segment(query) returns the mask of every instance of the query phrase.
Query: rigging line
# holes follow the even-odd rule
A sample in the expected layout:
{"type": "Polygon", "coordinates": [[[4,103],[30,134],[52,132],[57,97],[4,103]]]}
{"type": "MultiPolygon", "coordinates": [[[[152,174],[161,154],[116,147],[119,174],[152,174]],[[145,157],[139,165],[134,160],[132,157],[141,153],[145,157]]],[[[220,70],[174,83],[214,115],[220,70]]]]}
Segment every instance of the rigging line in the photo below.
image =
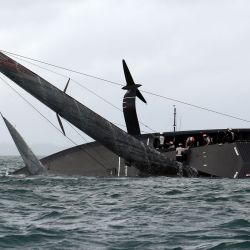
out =
{"type": "MultiPolygon", "coordinates": [[[[210,112],[227,117],[245,122],[250,123],[250,120],[248,120],[235,116],[221,112],[211,109],[196,105],[186,102],[176,99],[168,97],[155,93],[149,91],[141,90],[141,92],[151,95],[161,98],[176,102],[185,105],[195,108],[200,109],[205,111],[210,112]]],[[[13,55],[14,55],[28,59],[34,61],[64,70],[82,75],[93,78],[109,83],[120,86],[124,86],[124,85],[113,81],[107,80],[103,78],[94,76],[94,75],[87,74],[74,70],[60,66],[55,65],[53,64],[47,63],[43,61],[24,56],[14,53],[3,50],[0,50],[1,51],[8,54],[13,55]]]]}
{"type": "MultiPolygon", "coordinates": [[[[72,129],[87,143],[91,143],[88,140],[83,137],[71,123],[63,118],[72,129]]],[[[89,152],[87,152],[89,151],[85,149],[81,149],[84,151],[94,160],[98,163],[106,170],[108,170],[108,168],[106,168],[104,164],[103,164],[98,160],[89,152]]],[[[97,150],[95,150],[95,154],[98,154],[100,158],[104,159],[102,157],[97,150]]]]}
{"type": "MultiPolygon", "coordinates": [[[[118,123],[113,123],[117,126],[118,126],[126,128],[126,125],[125,125],[118,123]]],[[[147,133],[147,131],[140,130],[142,131],[140,132],[147,133]]],[[[153,135],[152,133],[148,133],[148,134],[152,134],[153,135]]],[[[157,132],[156,130],[155,132],[157,132]]]]}
{"type": "MultiPolygon", "coordinates": [[[[6,81],[1,77],[0,78],[7,86],[8,86],[20,97],[27,103],[45,119],[58,131],[64,136],[63,132],[58,128],[47,118],[36,108],[26,99],[17,91],[6,81]]],[[[108,170],[105,166],[85,149],[84,151],[94,160],[98,163],[106,170],[108,170]]],[[[76,146],[78,146],[77,143],[75,143],[72,139],[65,135],[66,138],[70,141],[76,146]]]]}
{"type": "MultiPolygon", "coordinates": [[[[32,104],[26,99],[16,90],[6,81],[1,77],[0,78],[1,80],[16,93],[20,97],[29,105],[36,111],[45,119],[59,132],[63,135],[62,131],[58,128],[47,118],[32,104]]],[[[66,137],[69,141],[75,145],[77,145],[73,140],[66,136],[66,137]]]]}
{"type": "MultiPolygon", "coordinates": [[[[122,109],[119,108],[101,96],[97,94],[96,93],[85,86],[77,81],[71,78],[70,78],[72,82],[73,82],[82,88],[88,91],[102,100],[113,107],[114,108],[121,112],[123,112],[122,109]]],[[[69,78],[69,76],[62,74],[52,70],[46,68],[41,66],[20,58],[16,56],[12,56],[14,57],[25,62],[42,69],[58,75],[63,76],[61,77],[69,78]]],[[[153,132],[158,132],[147,125],[143,122],[139,121],[139,125],[140,124],[147,128],[153,132]]],[[[141,132],[146,132],[144,131],[143,131],[141,132]]]]}
{"type": "MultiPolygon", "coordinates": [[[[86,142],[89,143],[89,141],[88,141],[77,131],[73,125],[63,118],[74,131],[86,142]]],[[[124,127],[126,128],[126,125],[125,125],[118,123],[112,123],[117,126],[124,127]]],[[[142,131],[141,132],[145,133],[148,131],[142,131]]]]}
{"type": "MultiPolygon", "coordinates": [[[[82,133],[79,133],[75,127],[69,122],[63,118],[64,120],[65,121],[66,121],[69,126],[81,137],[86,143],[91,143],[88,141],[86,141],[88,140],[84,138],[81,134],[82,133]]],[[[102,155],[101,157],[101,155],[98,151],[94,149],[96,155],[97,154],[102,160],[106,160],[107,162],[107,159],[104,159],[102,155]]],[[[107,168],[104,169],[109,170],[107,168]]],[[[108,164],[111,165],[111,163],[108,164]]]]}
{"type": "Polygon", "coordinates": [[[250,123],[250,120],[247,120],[243,118],[235,116],[221,112],[211,109],[203,107],[186,102],[178,100],[178,99],[171,98],[158,94],[146,91],[141,90],[141,92],[143,92],[158,97],[172,101],[179,103],[199,109],[210,112],[220,115],[224,116],[238,120],[243,121],[249,123],[250,123]]]}
{"type": "MultiPolygon", "coordinates": [[[[93,91],[84,86],[75,80],[72,79],[72,81],[79,85],[80,87],[85,89],[92,93],[94,95],[98,97],[103,100],[103,101],[107,103],[113,107],[121,112],[123,112],[122,109],[121,109],[114,105],[110,102],[108,101],[104,98],[97,94],[93,91]]],[[[155,130],[151,128],[147,125],[144,123],[140,121],[139,120],[139,124],[143,125],[144,126],[153,132],[157,132],[155,130]]]]}
{"type": "MultiPolygon", "coordinates": [[[[77,81],[71,78],[70,79],[70,80],[82,88],[88,91],[102,100],[116,109],[120,111],[122,111],[122,110],[101,96],[97,94],[93,91],[88,88],[77,81]]],[[[20,58],[16,56],[12,56],[14,57],[25,62],[40,68],[50,72],[61,76],[67,78],[69,78],[69,76],[62,74],[52,70],[46,68],[39,65],[35,64],[23,59],[20,59],[20,58]]]]}
{"type": "Polygon", "coordinates": [[[125,86],[121,84],[113,81],[107,80],[103,78],[88,74],[75,70],[60,66],[42,61],[41,60],[33,59],[29,57],[24,56],[14,53],[3,50],[0,50],[0,51],[5,53],[7,54],[14,55],[28,59],[34,61],[47,65],[64,70],[74,73],[78,74],[92,78],[103,81],[113,84],[121,86],[125,86]]]}
{"type": "Polygon", "coordinates": [[[68,79],[70,77],[64,74],[62,74],[58,72],[52,70],[41,66],[37,64],[31,62],[19,57],[19,56],[12,55],[12,57],[13,57],[17,59],[32,65],[42,69],[50,72],[60,76],[64,77],[68,79]]]}

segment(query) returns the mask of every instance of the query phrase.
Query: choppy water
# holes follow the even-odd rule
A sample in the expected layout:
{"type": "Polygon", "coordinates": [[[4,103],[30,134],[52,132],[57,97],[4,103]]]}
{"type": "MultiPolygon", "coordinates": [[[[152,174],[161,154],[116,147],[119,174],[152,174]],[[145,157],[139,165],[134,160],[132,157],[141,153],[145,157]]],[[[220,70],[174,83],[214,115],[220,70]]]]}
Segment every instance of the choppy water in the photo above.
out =
{"type": "MultiPolygon", "coordinates": [[[[0,177],[0,249],[22,249],[250,249],[250,180],[214,179],[156,178],[96,178],[51,176],[25,177],[0,177]]],[[[5,175],[7,169],[14,169],[22,162],[20,158],[14,157],[0,157],[0,176],[5,175]]]]}

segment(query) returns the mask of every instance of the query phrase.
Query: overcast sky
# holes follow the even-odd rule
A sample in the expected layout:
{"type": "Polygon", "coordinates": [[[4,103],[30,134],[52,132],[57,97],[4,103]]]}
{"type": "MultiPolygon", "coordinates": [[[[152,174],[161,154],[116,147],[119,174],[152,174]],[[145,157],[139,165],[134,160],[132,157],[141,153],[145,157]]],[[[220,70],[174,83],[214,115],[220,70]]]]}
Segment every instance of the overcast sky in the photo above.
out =
{"type": "MultiPolygon", "coordinates": [[[[126,60],[136,83],[142,84],[141,90],[148,91],[250,120],[250,69],[250,2],[246,0],[174,0],[170,1],[166,0],[119,0],[81,0],[41,0],[1,1],[0,16],[0,49],[30,57],[98,76],[119,83],[124,83],[124,78],[121,60],[126,60]]],[[[177,106],[178,130],[237,127],[250,127],[249,123],[231,119],[145,94],[143,94],[148,104],[137,101],[139,119],[153,129],[159,131],[171,131],[173,123],[173,104],[177,106]]],[[[74,146],[7,86],[0,79],[0,110],[19,131],[29,145],[42,144],[50,144],[67,147],[74,146]]],[[[68,93],[101,115],[115,123],[124,124],[123,114],[85,90],[71,82],[68,93]]],[[[122,107],[122,99],[125,92],[118,86],[67,72],[52,69],[71,77],[120,108],[122,107]]],[[[19,60],[24,64],[63,90],[68,77],[61,77],[19,60]]],[[[7,81],[57,126],[56,115],[14,84],[7,81]]],[[[0,120],[0,143],[13,143],[4,124],[0,120]]],[[[65,124],[66,133],[79,144],[85,141],[65,124]]],[[[142,130],[151,132],[142,126],[142,130]]]]}

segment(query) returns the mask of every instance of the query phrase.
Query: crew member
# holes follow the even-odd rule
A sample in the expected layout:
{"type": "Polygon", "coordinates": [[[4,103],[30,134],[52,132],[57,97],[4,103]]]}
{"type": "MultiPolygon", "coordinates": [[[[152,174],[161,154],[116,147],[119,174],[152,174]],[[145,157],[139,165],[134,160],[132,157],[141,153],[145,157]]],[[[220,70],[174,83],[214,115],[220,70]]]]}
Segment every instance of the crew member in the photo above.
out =
{"type": "Polygon", "coordinates": [[[195,143],[195,138],[193,136],[189,136],[186,141],[185,146],[187,148],[193,147],[195,143]]]}
{"type": "Polygon", "coordinates": [[[160,145],[159,138],[157,135],[154,139],[153,144],[153,145],[155,149],[159,149],[159,143],[160,145]]]}
{"type": "Polygon", "coordinates": [[[224,138],[225,142],[232,143],[235,139],[235,134],[231,128],[228,128],[225,134],[225,140],[224,138]]]}
{"type": "Polygon", "coordinates": [[[186,150],[183,146],[183,144],[181,143],[179,143],[177,148],[176,149],[176,161],[181,162],[183,162],[183,154],[186,150]]]}
{"type": "Polygon", "coordinates": [[[174,145],[173,141],[170,141],[165,143],[166,147],[168,150],[175,149],[175,145],[174,145]]]}
{"type": "Polygon", "coordinates": [[[159,147],[160,149],[164,149],[165,138],[163,133],[161,132],[159,136],[159,147]]]}
{"type": "Polygon", "coordinates": [[[203,144],[205,145],[209,145],[211,143],[211,139],[207,134],[203,134],[203,144]]]}

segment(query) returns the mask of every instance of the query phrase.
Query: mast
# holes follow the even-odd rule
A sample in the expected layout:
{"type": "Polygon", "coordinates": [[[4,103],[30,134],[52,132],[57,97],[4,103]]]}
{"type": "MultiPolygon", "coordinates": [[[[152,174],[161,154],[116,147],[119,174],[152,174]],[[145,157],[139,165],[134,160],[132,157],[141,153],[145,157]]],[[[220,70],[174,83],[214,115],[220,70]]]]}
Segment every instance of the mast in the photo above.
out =
{"type": "Polygon", "coordinates": [[[177,106],[173,105],[174,109],[174,125],[173,123],[174,133],[176,130],[176,107],[177,106]]]}
{"type": "Polygon", "coordinates": [[[0,53],[0,72],[9,78],[22,88],[28,92],[62,117],[67,120],[82,131],[100,143],[114,153],[121,157],[141,171],[142,174],[147,175],[151,175],[174,176],[178,175],[193,176],[197,173],[195,170],[189,167],[184,167],[177,162],[167,157],[150,146],[146,145],[141,141],[130,135],[90,109],[51,84],[41,77],[2,53],[0,53]]]}

